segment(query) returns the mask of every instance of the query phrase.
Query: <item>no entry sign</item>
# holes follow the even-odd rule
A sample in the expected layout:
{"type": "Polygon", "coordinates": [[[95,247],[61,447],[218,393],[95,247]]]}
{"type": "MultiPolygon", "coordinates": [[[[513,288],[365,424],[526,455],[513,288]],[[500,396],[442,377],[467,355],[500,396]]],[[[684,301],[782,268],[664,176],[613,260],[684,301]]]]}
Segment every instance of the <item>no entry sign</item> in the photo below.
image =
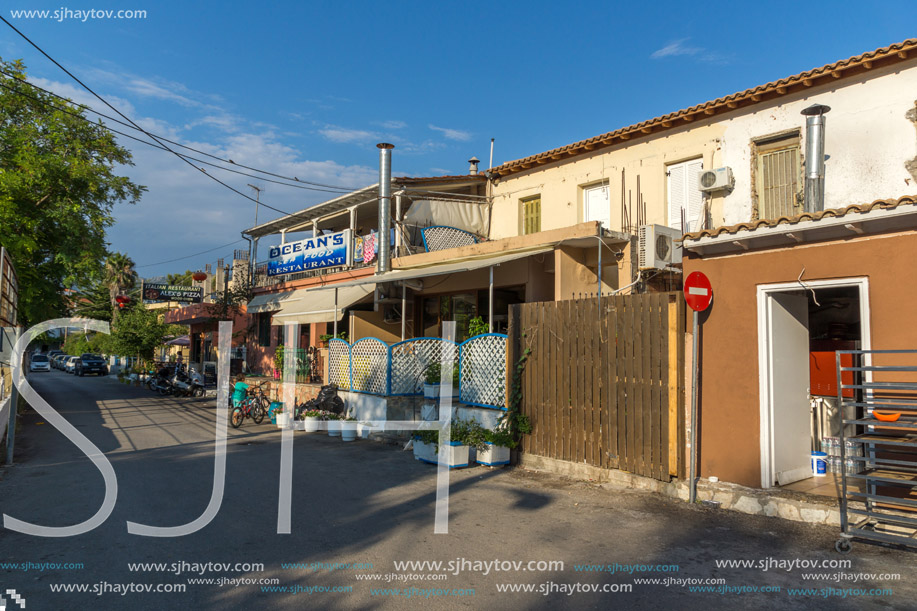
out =
{"type": "Polygon", "coordinates": [[[688,275],[684,283],[684,294],[687,305],[695,311],[699,312],[708,308],[712,298],[712,287],[710,282],[706,275],[701,272],[695,271],[688,275]]]}

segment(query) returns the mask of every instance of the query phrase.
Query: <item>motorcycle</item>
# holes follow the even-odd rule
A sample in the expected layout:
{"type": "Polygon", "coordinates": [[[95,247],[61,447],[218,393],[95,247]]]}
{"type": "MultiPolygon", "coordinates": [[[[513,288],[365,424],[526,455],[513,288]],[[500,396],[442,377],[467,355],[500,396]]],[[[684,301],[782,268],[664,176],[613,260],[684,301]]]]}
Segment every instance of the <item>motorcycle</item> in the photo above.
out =
{"type": "Polygon", "coordinates": [[[330,412],[341,416],[345,410],[345,405],[343,401],[337,394],[338,386],[334,383],[322,386],[317,396],[302,404],[295,407],[294,414],[294,419],[300,419],[301,414],[306,411],[315,410],[320,410],[330,412]]]}
{"type": "Polygon", "coordinates": [[[204,394],[204,377],[193,368],[190,371],[190,375],[186,372],[183,366],[178,366],[171,381],[173,396],[183,396],[202,397],[204,394]]]}
{"type": "Polygon", "coordinates": [[[172,383],[171,385],[172,371],[167,367],[162,367],[157,372],[155,376],[151,376],[149,386],[151,390],[159,393],[160,395],[165,396],[172,393],[172,383]]]}

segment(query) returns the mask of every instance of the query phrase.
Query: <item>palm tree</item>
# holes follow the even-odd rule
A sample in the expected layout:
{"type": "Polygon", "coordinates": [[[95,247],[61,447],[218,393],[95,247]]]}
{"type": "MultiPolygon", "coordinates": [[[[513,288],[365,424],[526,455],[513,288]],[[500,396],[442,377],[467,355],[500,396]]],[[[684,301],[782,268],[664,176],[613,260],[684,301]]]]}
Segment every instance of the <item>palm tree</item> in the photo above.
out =
{"type": "Polygon", "coordinates": [[[135,264],[130,257],[120,252],[110,254],[106,261],[104,271],[104,280],[108,287],[110,300],[111,300],[113,311],[116,316],[119,309],[115,298],[126,289],[132,288],[135,284],[135,275],[134,268],[135,264]]]}

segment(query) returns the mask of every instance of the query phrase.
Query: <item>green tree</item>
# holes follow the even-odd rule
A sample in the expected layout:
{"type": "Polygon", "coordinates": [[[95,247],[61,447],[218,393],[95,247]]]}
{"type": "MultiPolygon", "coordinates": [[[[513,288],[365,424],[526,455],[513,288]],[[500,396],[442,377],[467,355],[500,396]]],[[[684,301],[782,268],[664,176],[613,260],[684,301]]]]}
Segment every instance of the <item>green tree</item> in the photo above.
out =
{"type": "Polygon", "coordinates": [[[84,284],[100,275],[102,262],[107,254],[105,230],[113,224],[112,208],[119,202],[136,203],[146,189],[115,173],[116,167],[133,165],[129,151],[118,145],[113,134],[100,123],[84,119],[80,109],[25,85],[25,69],[21,61],[7,62],[0,59],[0,69],[15,76],[0,75],[0,197],[0,243],[8,249],[17,267],[20,285],[20,321],[26,325],[62,315],[67,308],[64,287],[84,284]],[[67,112],[58,109],[66,105],[67,112]]]}
{"type": "Polygon", "coordinates": [[[146,359],[152,358],[167,336],[185,334],[186,330],[182,327],[163,323],[160,319],[160,313],[154,310],[147,309],[143,304],[138,303],[132,307],[121,312],[114,323],[109,349],[114,353],[122,355],[137,356],[146,359]]]}
{"type": "Polygon", "coordinates": [[[70,299],[71,303],[70,314],[76,316],[101,320],[111,322],[113,315],[113,309],[109,289],[105,283],[99,280],[91,281],[86,287],[81,288],[73,294],[70,299]]]}
{"type": "Polygon", "coordinates": [[[167,274],[167,284],[179,286],[192,286],[193,282],[192,276],[193,272],[191,270],[187,270],[182,274],[167,274]]]}
{"type": "Polygon", "coordinates": [[[117,296],[134,287],[136,283],[136,274],[134,270],[135,264],[131,258],[124,254],[119,252],[114,252],[106,259],[104,267],[104,281],[108,287],[110,299],[114,315],[117,316],[119,309],[116,300],[117,296]]]}

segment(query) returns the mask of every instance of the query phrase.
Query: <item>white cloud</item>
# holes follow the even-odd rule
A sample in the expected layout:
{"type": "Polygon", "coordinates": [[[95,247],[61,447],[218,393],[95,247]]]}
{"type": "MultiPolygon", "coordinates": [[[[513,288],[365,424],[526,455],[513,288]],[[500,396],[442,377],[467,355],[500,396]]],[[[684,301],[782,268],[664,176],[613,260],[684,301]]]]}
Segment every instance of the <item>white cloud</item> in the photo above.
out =
{"type": "Polygon", "coordinates": [[[463,141],[467,141],[471,140],[472,136],[469,132],[461,130],[439,127],[431,124],[428,125],[429,129],[440,132],[444,135],[445,138],[452,140],[463,141]]]}
{"type": "Polygon", "coordinates": [[[391,120],[389,121],[385,121],[380,124],[382,128],[389,129],[403,129],[407,127],[407,123],[403,121],[391,120]]]}
{"type": "Polygon", "coordinates": [[[671,42],[651,54],[651,59],[662,59],[668,57],[684,56],[691,57],[700,61],[708,63],[728,63],[728,58],[722,54],[708,50],[702,47],[692,46],[688,45],[689,38],[683,38],[671,42]]]}
{"type": "Polygon", "coordinates": [[[344,143],[363,142],[378,138],[373,132],[357,129],[352,129],[331,125],[319,130],[319,133],[327,139],[339,143],[344,143]]]}

